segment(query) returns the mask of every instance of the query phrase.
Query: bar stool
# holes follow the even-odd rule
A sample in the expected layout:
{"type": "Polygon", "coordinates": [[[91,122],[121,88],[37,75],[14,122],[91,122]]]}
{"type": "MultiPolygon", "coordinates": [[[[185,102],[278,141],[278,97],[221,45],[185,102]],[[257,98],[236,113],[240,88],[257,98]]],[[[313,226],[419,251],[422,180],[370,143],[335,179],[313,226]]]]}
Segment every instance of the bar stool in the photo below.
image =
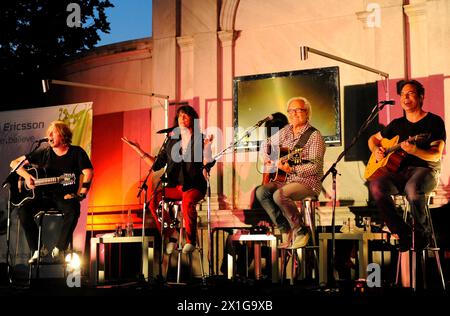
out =
{"type": "MultiPolygon", "coordinates": [[[[42,239],[44,220],[45,217],[50,217],[54,216],[59,217],[63,217],[64,215],[63,211],[52,208],[48,209],[45,209],[38,211],[34,217],[35,221],[37,221],[38,225],[38,257],[36,263],[36,279],[39,279],[40,268],[41,262],[41,257],[42,239]]],[[[69,244],[69,252],[73,254],[73,237],[72,235],[69,244]]],[[[30,264],[29,273],[29,279],[31,282],[32,276],[32,270],[33,264],[30,264]]],[[[64,277],[66,277],[66,270],[64,267],[64,277]]],[[[53,264],[57,264],[60,262],[56,262],[53,264]]],[[[65,259],[64,262],[65,265],[65,259]]]]}
{"type": "MultiPolygon", "coordinates": [[[[292,259],[291,272],[291,277],[290,284],[293,286],[296,272],[297,259],[302,265],[301,269],[304,279],[306,276],[306,250],[313,250],[314,256],[315,266],[313,272],[318,271],[318,256],[317,252],[318,248],[316,240],[315,219],[315,211],[318,200],[316,196],[308,196],[300,201],[300,206],[301,214],[303,214],[306,226],[309,228],[309,232],[307,232],[311,234],[312,243],[312,247],[307,245],[305,247],[297,248],[292,247],[284,248],[280,248],[281,261],[281,281],[283,282],[285,276],[285,272],[288,261],[286,258],[290,255],[292,259]],[[301,252],[299,253],[299,249],[301,252]]],[[[312,274],[314,279],[316,277],[315,273],[312,274]]],[[[292,238],[292,243],[294,242],[294,238],[292,238]]]]}
{"type": "MultiPolygon", "coordinates": [[[[184,244],[183,240],[185,231],[181,205],[182,205],[182,200],[166,200],[164,203],[164,209],[169,212],[173,214],[173,221],[168,225],[172,228],[179,229],[179,234],[177,252],[177,279],[176,283],[180,285],[181,273],[181,261],[182,249],[184,244]]],[[[200,241],[198,231],[198,227],[196,231],[197,237],[197,241],[195,249],[198,253],[200,262],[201,274],[203,282],[205,282],[205,276],[203,264],[203,250],[200,246],[200,241]]],[[[189,265],[192,272],[192,258],[190,253],[189,256],[189,265]]],[[[172,254],[169,254],[169,263],[167,269],[169,268],[170,260],[172,254]]]]}
{"type": "MultiPolygon", "coordinates": [[[[428,256],[428,251],[433,251],[443,290],[445,290],[445,282],[439,254],[440,249],[437,245],[436,238],[431,216],[429,207],[431,203],[431,199],[436,193],[432,192],[425,195],[427,203],[426,202],[425,212],[426,218],[431,229],[431,244],[418,253],[419,255],[422,271],[422,276],[424,289],[427,289],[426,274],[426,256],[428,256]]],[[[405,195],[401,194],[392,196],[397,205],[403,208],[403,218],[406,222],[410,216],[412,231],[412,246],[409,252],[409,259],[411,263],[411,268],[409,269],[411,282],[410,285],[414,291],[417,289],[417,251],[415,249],[415,233],[414,222],[415,220],[411,213],[411,207],[405,195]],[[398,200],[402,203],[399,205],[398,200]]],[[[396,281],[395,283],[398,285],[403,256],[399,253],[397,262],[396,281]]]]}

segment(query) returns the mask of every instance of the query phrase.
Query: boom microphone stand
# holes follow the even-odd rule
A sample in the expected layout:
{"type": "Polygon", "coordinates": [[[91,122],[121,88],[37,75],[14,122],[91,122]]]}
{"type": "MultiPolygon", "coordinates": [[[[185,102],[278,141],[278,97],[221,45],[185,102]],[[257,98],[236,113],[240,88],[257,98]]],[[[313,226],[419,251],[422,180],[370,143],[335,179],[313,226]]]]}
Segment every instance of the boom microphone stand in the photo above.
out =
{"type": "MultiPolygon", "coordinates": [[[[163,262],[164,252],[164,211],[165,205],[164,207],[165,195],[165,189],[167,185],[167,174],[165,169],[163,174],[160,179],[158,186],[161,184],[162,188],[162,197],[161,202],[162,200],[161,215],[161,227],[160,231],[161,237],[161,252],[159,258],[159,280],[163,280],[162,266],[163,262]]],[[[161,154],[163,150],[166,146],[169,140],[169,136],[173,129],[174,128],[168,128],[170,129],[161,130],[156,133],[166,133],[164,141],[160,148],[156,157],[155,162],[161,154]]],[[[147,179],[152,171],[152,169],[150,169],[145,180],[144,181],[143,185],[146,184],[147,179]]],[[[146,205],[147,198],[145,198],[144,206],[147,207],[146,205]]],[[[154,194],[152,198],[157,198],[154,194]]],[[[144,225],[143,227],[143,235],[144,233],[144,225]]],[[[143,218],[143,226],[144,224],[144,217],[143,218]]],[[[145,213],[145,207],[144,209],[144,215],[145,213]]],[[[147,190],[146,193],[147,195],[147,190]]],[[[157,220],[159,219],[154,219],[157,220]]]]}
{"type": "MultiPolygon", "coordinates": [[[[6,251],[6,255],[7,273],[9,284],[12,284],[13,280],[12,279],[12,267],[10,261],[10,246],[11,214],[12,210],[11,209],[11,190],[9,190],[8,198],[7,213],[7,219],[6,242],[7,247],[6,251]]],[[[31,151],[30,153],[26,154],[24,159],[19,162],[10,172],[2,184],[2,188],[6,188],[8,186],[16,185],[16,183],[13,183],[17,175],[16,171],[22,167],[28,159],[29,156],[37,150],[40,146],[42,142],[47,141],[46,140],[41,140],[35,141],[36,145],[31,151]]]]}
{"type": "Polygon", "coordinates": [[[212,161],[208,163],[203,166],[207,173],[207,219],[208,241],[208,253],[209,273],[210,277],[213,273],[212,258],[212,242],[211,219],[211,205],[210,201],[211,197],[210,180],[210,171],[217,161],[219,159],[231,149],[235,148],[242,140],[250,135],[250,134],[264,123],[270,119],[272,119],[272,116],[270,116],[258,122],[254,125],[246,130],[241,137],[230,143],[229,146],[224,149],[212,157],[212,161]]]}
{"type": "Polygon", "coordinates": [[[331,263],[332,275],[331,279],[328,284],[329,287],[335,287],[336,283],[335,274],[335,223],[336,201],[337,190],[336,187],[336,176],[338,173],[336,169],[337,164],[345,155],[358,140],[369,125],[378,115],[385,105],[389,104],[393,105],[395,101],[381,101],[374,106],[371,112],[366,120],[362,125],[350,143],[340,154],[337,159],[324,175],[321,180],[322,183],[331,172],[332,176],[332,224],[331,222],[332,230],[332,252],[331,263]]]}

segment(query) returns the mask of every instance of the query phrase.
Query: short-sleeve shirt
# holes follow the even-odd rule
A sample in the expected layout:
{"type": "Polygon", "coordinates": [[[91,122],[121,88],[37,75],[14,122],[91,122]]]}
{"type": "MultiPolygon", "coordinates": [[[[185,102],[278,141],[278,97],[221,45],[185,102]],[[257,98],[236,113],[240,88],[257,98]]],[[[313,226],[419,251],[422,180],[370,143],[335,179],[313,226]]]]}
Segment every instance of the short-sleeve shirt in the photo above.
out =
{"type": "MultiPolygon", "coordinates": [[[[422,134],[425,134],[425,139],[416,143],[416,147],[426,150],[430,148],[430,144],[435,141],[440,140],[446,141],[446,133],[444,121],[438,116],[430,112],[428,112],[422,119],[414,123],[409,121],[404,117],[395,119],[383,130],[381,132],[382,137],[390,139],[399,134],[399,142],[406,140],[410,137],[422,134]]],[[[407,166],[428,167],[438,172],[441,170],[441,161],[435,162],[423,160],[416,156],[408,154],[402,162],[399,169],[401,169],[407,166]]]]}
{"type": "Polygon", "coordinates": [[[48,192],[65,194],[72,193],[77,193],[79,185],[80,175],[82,174],[82,170],[87,169],[93,169],[92,163],[84,149],[78,146],[70,145],[66,154],[59,156],[55,154],[51,147],[40,149],[35,152],[28,157],[28,161],[32,164],[44,170],[46,177],[58,177],[66,173],[75,175],[75,184],[64,186],[60,184],[49,185],[45,187],[45,191],[48,192]]]}

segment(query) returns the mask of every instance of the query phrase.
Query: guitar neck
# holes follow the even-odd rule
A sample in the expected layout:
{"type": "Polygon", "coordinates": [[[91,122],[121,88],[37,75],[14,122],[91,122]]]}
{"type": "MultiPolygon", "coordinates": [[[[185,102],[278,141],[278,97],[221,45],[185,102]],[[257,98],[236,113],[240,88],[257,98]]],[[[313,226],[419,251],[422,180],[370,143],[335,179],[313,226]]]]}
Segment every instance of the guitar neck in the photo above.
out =
{"type": "Polygon", "coordinates": [[[50,177],[48,178],[37,179],[34,181],[34,185],[37,186],[47,185],[52,184],[59,183],[59,177],[50,177]]]}
{"type": "Polygon", "coordinates": [[[390,154],[388,153],[394,152],[401,148],[401,143],[398,144],[389,148],[385,150],[385,154],[390,154]]]}

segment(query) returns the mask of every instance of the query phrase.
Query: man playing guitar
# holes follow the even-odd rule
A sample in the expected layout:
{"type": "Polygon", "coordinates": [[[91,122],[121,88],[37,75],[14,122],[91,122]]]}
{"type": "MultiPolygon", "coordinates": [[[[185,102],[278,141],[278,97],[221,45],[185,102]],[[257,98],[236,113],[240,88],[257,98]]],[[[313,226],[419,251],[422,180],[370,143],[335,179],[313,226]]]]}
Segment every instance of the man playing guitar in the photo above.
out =
{"type": "Polygon", "coordinates": [[[321,189],[321,178],[323,174],[323,162],[325,150],[325,144],[321,133],[310,125],[311,111],[311,105],[305,97],[294,97],[287,102],[289,123],[278,132],[269,138],[265,147],[271,148],[271,157],[278,156],[272,154],[278,150],[278,146],[286,148],[292,153],[299,148],[303,148],[299,152],[300,158],[295,158],[300,164],[293,164],[291,159],[280,159],[276,161],[268,161],[268,165],[275,164],[278,169],[286,173],[285,181],[273,181],[258,187],[255,194],[260,203],[276,226],[281,230],[283,242],[281,247],[292,246],[296,248],[307,245],[310,235],[305,226],[294,201],[300,200],[308,196],[317,196],[321,189]],[[290,237],[294,238],[291,245],[290,237]]]}
{"type": "MultiPolygon", "coordinates": [[[[40,209],[53,207],[63,212],[64,217],[60,235],[56,245],[52,251],[52,257],[56,259],[66,250],[80,215],[80,201],[86,197],[93,177],[93,168],[88,156],[81,147],[72,145],[72,133],[69,127],[62,121],[53,121],[47,129],[47,138],[50,146],[38,150],[26,157],[22,156],[11,162],[10,166],[13,168],[26,159],[25,163],[29,163],[45,170],[49,177],[58,177],[65,173],[75,174],[75,182],[71,185],[63,186],[57,183],[45,187],[45,191],[41,194],[20,204],[18,211],[21,224],[24,229],[29,247],[33,254],[29,261],[30,265],[38,260],[38,229],[34,221],[34,216],[40,209]]],[[[16,172],[25,180],[27,188],[35,190],[37,179],[22,166],[16,172]]]]}
{"type": "Polygon", "coordinates": [[[379,210],[380,210],[389,229],[399,237],[399,246],[401,251],[408,251],[411,246],[411,229],[397,213],[391,194],[406,194],[415,221],[415,247],[417,251],[423,249],[428,245],[430,236],[430,228],[427,222],[425,210],[426,204],[425,195],[434,190],[438,182],[442,155],[446,138],[445,124],[439,116],[423,110],[424,89],[421,83],[415,80],[409,81],[399,81],[398,86],[401,98],[401,105],[404,111],[405,115],[392,121],[386,128],[370,137],[368,141],[368,145],[377,162],[383,160],[387,152],[381,143],[387,138],[398,137],[404,156],[397,170],[389,172],[370,180],[370,190],[379,210]],[[411,141],[414,136],[426,134],[430,136],[417,141],[411,141]]]}

